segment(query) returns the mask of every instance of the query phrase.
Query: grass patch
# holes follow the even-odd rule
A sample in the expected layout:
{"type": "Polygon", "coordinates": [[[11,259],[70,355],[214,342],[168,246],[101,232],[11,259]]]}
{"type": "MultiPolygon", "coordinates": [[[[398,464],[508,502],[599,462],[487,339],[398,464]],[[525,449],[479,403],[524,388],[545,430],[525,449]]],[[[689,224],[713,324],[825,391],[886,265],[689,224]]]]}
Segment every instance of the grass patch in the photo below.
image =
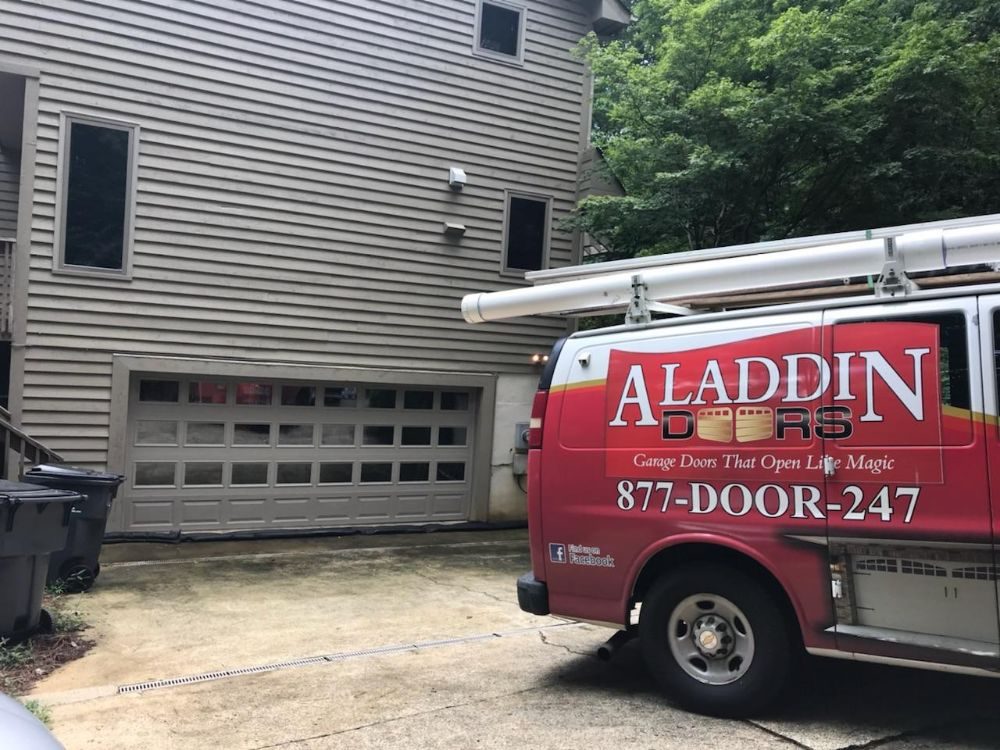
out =
{"type": "Polygon", "coordinates": [[[52,724],[52,718],[50,709],[36,700],[29,700],[24,702],[25,708],[47,727],[51,728],[52,724]]]}

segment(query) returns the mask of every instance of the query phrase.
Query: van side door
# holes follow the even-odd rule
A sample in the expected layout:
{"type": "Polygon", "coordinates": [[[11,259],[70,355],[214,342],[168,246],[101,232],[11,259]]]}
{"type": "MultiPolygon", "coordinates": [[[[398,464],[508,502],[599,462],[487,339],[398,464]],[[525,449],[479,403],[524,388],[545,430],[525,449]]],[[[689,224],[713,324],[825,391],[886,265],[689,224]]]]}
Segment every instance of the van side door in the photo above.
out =
{"type": "Polygon", "coordinates": [[[1000,550],[997,545],[997,540],[1000,536],[1000,416],[1000,339],[1000,294],[979,297],[979,323],[984,394],[984,410],[979,421],[986,437],[987,454],[992,520],[993,564],[988,566],[982,566],[968,573],[977,580],[992,582],[996,591],[1000,577],[1000,550]]]}
{"type": "Polygon", "coordinates": [[[993,571],[990,493],[987,475],[987,437],[981,417],[984,409],[977,299],[969,297],[937,300],[911,300],[828,310],[824,315],[824,347],[832,379],[824,398],[830,428],[824,431],[827,524],[838,650],[861,654],[969,666],[995,666],[999,655],[996,582],[976,578],[981,570],[993,571]]]}

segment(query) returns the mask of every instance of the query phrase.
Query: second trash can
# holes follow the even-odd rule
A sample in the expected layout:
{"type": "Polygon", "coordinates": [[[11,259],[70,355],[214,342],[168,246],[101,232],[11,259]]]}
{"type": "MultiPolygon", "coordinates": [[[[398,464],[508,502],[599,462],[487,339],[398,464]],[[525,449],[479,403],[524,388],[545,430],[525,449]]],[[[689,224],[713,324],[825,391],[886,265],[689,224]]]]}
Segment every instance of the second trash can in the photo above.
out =
{"type": "Polygon", "coordinates": [[[51,624],[51,620],[41,607],[49,558],[49,554],[65,546],[73,506],[83,500],[78,493],[58,490],[27,484],[0,480],[0,638],[17,640],[51,624]]]}
{"type": "Polygon", "coordinates": [[[52,584],[60,581],[68,592],[84,592],[92,586],[100,571],[99,558],[110,507],[119,487],[124,479],[123,475],[94,471],[68,465],[54,464],[37,465],[25,474],[25,481],[55,489],[69,490],[86,496],[86,500],[74,511],[70,519],[69,535],[65,548],[52,554],[49,561],[47,583],[52,584]]]}

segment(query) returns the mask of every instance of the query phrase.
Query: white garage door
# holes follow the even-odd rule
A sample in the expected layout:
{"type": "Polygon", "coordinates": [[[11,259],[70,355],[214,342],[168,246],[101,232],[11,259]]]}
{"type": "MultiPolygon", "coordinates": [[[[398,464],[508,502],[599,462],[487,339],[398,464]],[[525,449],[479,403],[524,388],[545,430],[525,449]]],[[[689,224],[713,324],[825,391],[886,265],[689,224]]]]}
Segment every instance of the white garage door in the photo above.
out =
{"type": "Polygon", "coordinates": [[[326,527],[463,520],[469,518],[475,409],[474,392],[467,389],[364,384],[177,378],[150,375],[135,377],[131,385],[128,438],[128,477],[123,500],[126,531],[202,531],[326,527]]]}

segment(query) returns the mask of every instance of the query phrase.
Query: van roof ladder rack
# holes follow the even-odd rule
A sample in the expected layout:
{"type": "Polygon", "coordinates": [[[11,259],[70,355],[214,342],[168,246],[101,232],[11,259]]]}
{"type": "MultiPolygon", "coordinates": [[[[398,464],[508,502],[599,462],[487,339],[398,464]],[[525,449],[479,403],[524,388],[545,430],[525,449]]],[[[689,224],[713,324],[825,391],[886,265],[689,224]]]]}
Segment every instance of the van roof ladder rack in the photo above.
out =
{"type": "Polygon", "coordinates": [[[1000,215],[906,227],[899,232],[875,230],[881,236],[857,239],[857,233],[828,236],[827,244],[816,244],[814,238],[692,252],[642,259],[641,264],[614,262],[530,275],[536,286],[464,296],[461,308],[467,322],[476,323],[540,314],[592,314],[625,309],[627,324],[640,325],[650,321],[654,312],[689,315],[708,306],[706,298],[732,301],[737,306],[753,306],[761,292],[771,292],[770,299],[755,304],[775,304],[774,294],[780,290],[782,297],[829,295],[871,288],[877,296],[893,297],[913,293],[923,284],[939,286],[948,281],[935,277],[944,275],[959,283],[982,282],[981,275],[967,273],[956,277],[956,270],[988,266],[992,274],[1000,269],[1000,215]]]}

